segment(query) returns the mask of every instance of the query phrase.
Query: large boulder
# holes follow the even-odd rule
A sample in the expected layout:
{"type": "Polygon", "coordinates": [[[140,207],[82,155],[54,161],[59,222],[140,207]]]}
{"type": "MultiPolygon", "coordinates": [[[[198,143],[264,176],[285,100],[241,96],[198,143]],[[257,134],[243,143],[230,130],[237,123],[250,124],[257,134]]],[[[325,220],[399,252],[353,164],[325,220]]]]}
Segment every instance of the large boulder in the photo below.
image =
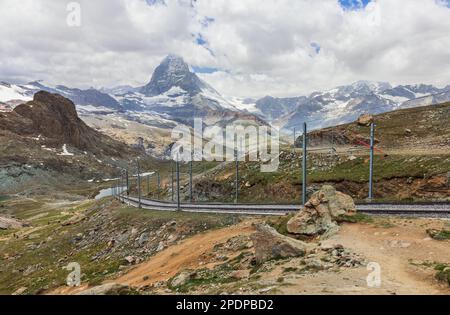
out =
{"type": "Polygon", "coordinates": [[[29,226],[30,225],[26,222],[20,221],[16,219],[7,217],[0,217],[0,230],[17,229],[18,229],[29,226]]]}
{"type": "Polygon", "coordinates": [[[195,275],[195,273],[189,270],[185,270],[175,276],[170,282],[170,286],[175,287],[179,287],[184,285],[190,281],[195,275]]]}
{"type": "Polygon", "coordinates": [[[255,225],[256,231],[251,237],[254,246],[256,262],[260,264],[273,259],[304,256],[308,251],[310,246],[306,243],[283,235],[279,233],[272,227],[262,224],[255,225]]]}
{"type": "Polygon", "coordinates": [[[374,116],[373,116],[369,114],[364,114],[358,117],[357,124],[361,126],[370,126],[374,121],[374,116]]]}
{"type": "Polygon", "coordinates": [[[314,193],[303,209],[291,219],[287,222],[287,229],[289,233],[307,236],[311,236],[324,235],[329,236],[339,229],[338,225],[335,221],[335,219],[343,215],[350,215],[356,213],[356,207],[351,197],[335,190],[335,188],[326,184],[318,192],[314,193]]]}

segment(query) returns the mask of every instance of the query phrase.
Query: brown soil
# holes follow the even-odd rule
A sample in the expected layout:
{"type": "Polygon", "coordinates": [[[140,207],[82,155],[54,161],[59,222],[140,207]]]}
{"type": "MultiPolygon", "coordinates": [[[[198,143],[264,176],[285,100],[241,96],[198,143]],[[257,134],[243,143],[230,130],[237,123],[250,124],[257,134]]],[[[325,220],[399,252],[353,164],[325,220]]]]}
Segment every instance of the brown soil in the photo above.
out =
{"type": "Polygon", "coordinates": [[[153,257],[147,262],[142,264],[121,277],[113,281],[116,282],[139,287],[153,284],[159,281],[164,281],[171,278],[181,271],[187,269],[197,269],[201,267],[213,267],[206,265],[201,265],[201,257],[206,254],[212,251],[214,246],[225,242],[231,238],[240,235],[248,235],[254,232],[252,225],[252,221],[245,221],[243,223],[230,227],[197,235],[190,238],[159,253],[153,257]],[[143,280],[145,276],[149,280],[143,280]]]}
{"type": "MultiPolygon", "coordinates": [[[[447,176],[434,176],[425,179],[421,178],[414,178],[410,179],[406,178],[398,178],[386,179],[376,182],[375,198],[401,200],[413,198],[417,199],[434,200],[445,200],[449,198],[450,194],[450,186],[447,176]]],[[[359,199],[365,199],[368,194],[367,184],[344,180],[336,183],[329,183],[336,187],[339,190],[351,195],[353,197],[359,199]]]]}
{"type": "MultiPolygon", "coordinates": [[[[445,284],[439,283],[434,277],[435,271],[431,265],[435,263],[450,263],[450,241],[437,241],[432,239],[425,233],[428,228],[442,229],[449,225],[448,220],[425,219],[376,218],[373,224],[344,224],[337,235],[322,243],[327,244],[340,244],[365,258],[369,262],[375,262],[380,265],[382,283],[380,288],[368,287],[366,279],[370,272],[366,267],[348,268],[340,268],[338,272],[330,270],[300,274],[295,272],[284,272],[287,267],[297,268],[301,266],[301,257],[274,264],[274,268],[260,274],[260,278],[254,282],[246,280],[237,283],[225,284],[218,284],[223,292],[242,294],[262,294],[266,293],[285,294],[361,294],[365,295],[380,294],[450,294],[450,288],[445,284]],[[284,280],[279,282],[280,276],[284,280]]],[[[140,288],[169,280],[178,273],[187,269],[212,268],[220,262],[206,263],[204,258],[213,253],[215,245],[226,242],[230,238],[241,235],[249,235],[254,232],[252,225],[257,219],[249,219],[237,225],[196,235],[164,250],[116,279],[110,281],[140,288]]],[[[58,288],[52,294],[72,294],[88,288],[84,286],[76,289],[58,288]]],[[[208,288],[199,288],[188,293],[195,294],[209,294],[208,288]]],[[[158,293],[167,293],[168,291],[159,290],[158,293]]]]}
{"type": "Polygon", "coordinates": [[[282,294],[297,294],[301,293],[316,294],[450,294],[450,288],[437,282],[434,278],[435,271],[431,267],[427,267],[421,264],[428,262],[450,263],[450,241],[437,241],[430,239],[426,233],[426,228],[442,228],[442,221],[426,219],[409,220],[405,219],[390,219],[388,225],[395,225],[389,228],[363,224],[345,224],[337,235],[323,243],[341,244],[357,253],[363,254],[369,262],[375,262],[380,265],[382,285],[378,288],[367,287],[366,278],[370,272],[364,267],[353,269],[345,269],[340,273],[320,272],[312,276],[295,278],[287,282],[291,285],[279,288],[282,294]]]}

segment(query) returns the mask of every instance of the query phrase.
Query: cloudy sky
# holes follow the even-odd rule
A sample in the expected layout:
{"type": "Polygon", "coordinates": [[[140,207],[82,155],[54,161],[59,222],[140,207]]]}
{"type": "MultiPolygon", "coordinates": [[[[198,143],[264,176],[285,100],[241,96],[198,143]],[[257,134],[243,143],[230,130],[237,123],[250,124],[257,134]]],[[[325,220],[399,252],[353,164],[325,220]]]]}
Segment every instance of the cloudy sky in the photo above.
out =
{"type": "Polygon", "coordinates": [[[450,83],[450,0],[94,0],[81,0],[74,3],[60,0],[0,0],[0,81],[23,82],[41,79],[50,84],[63,84],[73,87],[109,87],[119,85],[143,85],[148,81],[153,70],[168,53],[181,55],[200,76],[225,95],[246,97],[302,95],[313,91],[326,89],[360,80],[388,81],[394,84],[413,83],[428,83],[444,86],[450,83]]]}

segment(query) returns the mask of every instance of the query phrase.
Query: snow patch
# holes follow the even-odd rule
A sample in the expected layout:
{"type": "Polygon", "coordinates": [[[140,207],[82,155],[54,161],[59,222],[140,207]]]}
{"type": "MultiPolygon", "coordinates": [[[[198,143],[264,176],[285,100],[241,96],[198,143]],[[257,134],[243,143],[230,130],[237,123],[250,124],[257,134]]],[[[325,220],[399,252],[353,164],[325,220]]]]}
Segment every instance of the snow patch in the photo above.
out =
{"type": "Polygon", "coordinates": [[[67,146],[65,143],[62,148],[62,150],[63,152],[57,155],[62,156],[74,156],[74,154],[69,152],[68,153],[67,146]]]}

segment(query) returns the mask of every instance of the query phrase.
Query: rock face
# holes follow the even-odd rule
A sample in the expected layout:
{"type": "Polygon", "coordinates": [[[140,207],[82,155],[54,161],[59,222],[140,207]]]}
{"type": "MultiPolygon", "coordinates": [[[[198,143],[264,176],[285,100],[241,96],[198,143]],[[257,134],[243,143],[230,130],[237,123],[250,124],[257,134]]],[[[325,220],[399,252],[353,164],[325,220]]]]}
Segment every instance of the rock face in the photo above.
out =
{"type": "Polygon", "coordinates": [[[166,92],[175,87],[177,87],[189,93],[191,96],[200,93],[202,89],[207,86],[197,77],[197,75],[191,72],[188,66],[181,57],[173,55],[168,55],[163,61],[155,70],[153,75],[149,84],[143,87],[141,91],[145,96],[155,96],[166,92]]]}
{"type": "Polygon", "coordinates": [[[304,256],[308,252],[309,245],[303,242],[280,234],[273,228],[269,226],[259,224],[261,225],[256,225],[256,232],[251,237],[255,250],[255,256],[257,264],[261,264],[269,260],[283,258],[304,256]]]}
{"type": "Polygon", "coordinates": [[[18,220],[12,218],[0,217],[0,230],[15,229],[19,229],[24,227],[29,226],[28,224],[18,220]]]}
{"type": "Polygon", "coordinates": [[[363,126],[369,126],[373,121],[374,123],[374,117],[372,115],[366,114],[360,115],[357,121],[358,125],[363,126]]]}
{"type": "Polygon", "coordinates": [[[97,155],[120,156],[132,151],[126,145],[110,138],[87,126],[78,116],[74,103],[61,95],[41,91],[34,94],[34,100],[17,106],[13,112],[0,114],[0,130],[4,130],[22,136],[28,137],[32,136],[40,139],[44,139],[46,145],[53,147],[60,147],[65,144],[83,151],[89,151],[97,155]]]}
{"type": "Polygon", "coordinates": [[[287,223],[287,229],[289,233],[308,236],[329,235],[337,231],[339,227],[334,220],[335,219],[342,215],[349,215],[356,212],[356,207],[351,197],[340,192],[336,191],[334,187],[326,185],[322,187],[320,191],[314,193],[303,209],[287,223]]]}
{"type": "Polygon", "coordinates": [[[196,274],[190,271],[183,271],[173,278],[170,284],[173,287],[178,287],[184,285],[196,274]]]}

